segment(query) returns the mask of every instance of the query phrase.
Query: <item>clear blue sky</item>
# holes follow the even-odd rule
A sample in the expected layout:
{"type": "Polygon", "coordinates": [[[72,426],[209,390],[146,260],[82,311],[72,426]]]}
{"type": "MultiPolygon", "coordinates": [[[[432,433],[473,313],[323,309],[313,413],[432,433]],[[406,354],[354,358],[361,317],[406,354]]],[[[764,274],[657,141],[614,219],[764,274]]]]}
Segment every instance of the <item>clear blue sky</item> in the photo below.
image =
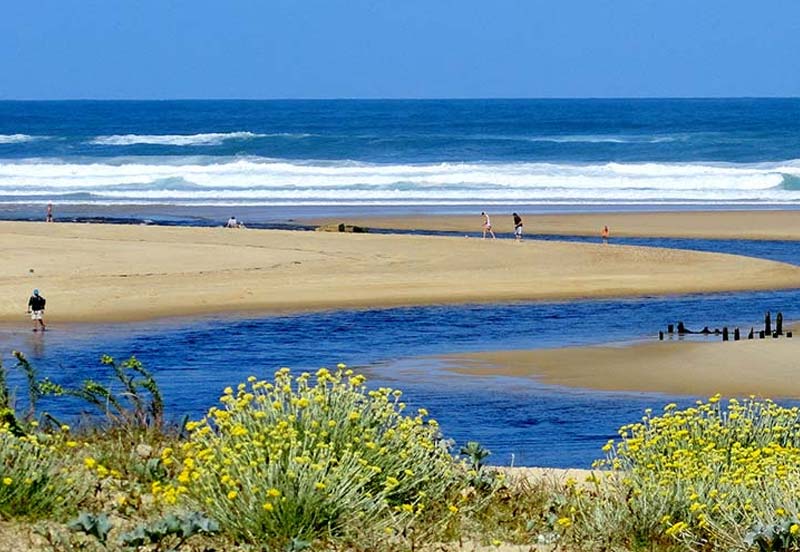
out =
{"type": "Polygon", "coordinates": [[[800,0],[215,0],[3,0],[0,12],[0,99],[130,98],[352,98],[771,96],[800,96],[800,0]]]}

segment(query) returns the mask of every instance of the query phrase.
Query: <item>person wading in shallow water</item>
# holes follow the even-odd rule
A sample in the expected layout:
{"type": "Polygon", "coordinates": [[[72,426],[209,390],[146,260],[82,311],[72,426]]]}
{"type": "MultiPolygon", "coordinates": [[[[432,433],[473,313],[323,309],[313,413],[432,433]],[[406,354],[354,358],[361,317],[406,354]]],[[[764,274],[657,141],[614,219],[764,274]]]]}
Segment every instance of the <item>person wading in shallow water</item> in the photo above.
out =
{"type": "Polygon", "coordinates": [[[601,237],[604,244],[607,244],[609,239],[609,229],[607,225],[606,225],[601,232],[601,237]]]}
{"type": "Polygon", "coordinates": [[[42,331],[46,331],[46,326],[43,318],[46,301],[44,297],[40,295],[39,289],[34,289],[32,295],[29,299],[27,312],[31,315],[31,319],[33,322],[33,331],[37,332],[40,326],[42,331]]]}
{"type": "Polygon", "coordinates": [[[52,203],[48,203],[47,207],[46,216],[46,222],[50,223],[53,222],[53,208],[52,203]]]}

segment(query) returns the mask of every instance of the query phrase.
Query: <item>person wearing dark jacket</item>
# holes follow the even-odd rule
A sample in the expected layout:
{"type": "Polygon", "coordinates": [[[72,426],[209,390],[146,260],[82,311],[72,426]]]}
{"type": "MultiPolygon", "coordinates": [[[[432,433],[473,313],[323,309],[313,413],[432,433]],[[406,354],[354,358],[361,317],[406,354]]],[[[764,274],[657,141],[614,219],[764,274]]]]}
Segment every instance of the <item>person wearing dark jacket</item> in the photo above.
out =
{"type": "Polygon", "coordinates": [[[33,331],[37,332],[40,326],[42,331],[46,331],[46,326],[43,317],[45,308],[46,300],[40,293],[38,289],[33,289],[33,295],[29,298],[27,311],[30,315],[33,322],[33,331]]]}
{"type": "Polygon", "coordinates": [[[516,241],[522,241],[523,223],[522,219],[517,213],[513,213],[514,234],[516,241]]]}

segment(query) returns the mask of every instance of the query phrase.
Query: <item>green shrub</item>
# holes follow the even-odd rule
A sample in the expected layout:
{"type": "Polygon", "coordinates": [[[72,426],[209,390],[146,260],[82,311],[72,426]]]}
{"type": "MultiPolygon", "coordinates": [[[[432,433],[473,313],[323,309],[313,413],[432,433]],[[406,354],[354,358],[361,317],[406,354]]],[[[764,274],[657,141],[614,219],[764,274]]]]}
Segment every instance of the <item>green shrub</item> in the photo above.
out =
{"type": "Polygon", "coordinates": [[[42,434],[35,434],[27,436],[15,436],[7,426],[0,426],[0,518],[8,519],[15,518],[35,519],[47,517],[54,518],[74,512],[77,508],[79,503],[87,497],[89,489],[88,479],[85,473],[70,464],[69,456],[59,453],[56,447],[47,442],[55,438],[42,434]]]}
{"type": "Polygon", "coordinates": [[[292,542],[357,536],[362,541],[417,531],[422,518],[442,525],[460,509],[453,503],[464,484],[466,470],[456,462],[439,436],[438,424],[422,408],[414,416],[405,416],[400,392],[385,388],[367,391],[363,377],[341,367],[334,374],[323,368],[313,378],[308,372],[294,378],[286,368],[276,372],[273,383],[251,377],[235,391],[227,387],[220,408],[212,408],[205,419],[187,424],[192,436],[184,448],[183,469],[174,486],[155,490],[169,502],[183,494],[218,521],[222,529],[238,539],[284,547],[292,542]]]}

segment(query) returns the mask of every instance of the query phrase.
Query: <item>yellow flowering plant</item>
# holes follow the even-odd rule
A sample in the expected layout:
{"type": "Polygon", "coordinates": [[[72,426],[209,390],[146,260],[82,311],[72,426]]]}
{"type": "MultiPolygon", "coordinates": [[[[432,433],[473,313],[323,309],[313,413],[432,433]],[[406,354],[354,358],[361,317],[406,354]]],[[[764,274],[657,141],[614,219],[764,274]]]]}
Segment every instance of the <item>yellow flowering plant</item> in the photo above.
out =
{"type": "Polygon", "coordinates": [[[90,483],[84,472],[75,469],[68,455],[63,455],[51,436],[44,434],[36,434],[17,436],[10,430],[8,425],[0,425],[0,519],[22,518],[29,519],[51,518],[69,514],[77,510],[78,506],[89,495],[90,483]]]}
{"type": "Polygon", "coordinates": [[[675,404],[668,404],[661,415],[655,417],[648,409],[641,422],[621,427],[619,440],[609,442],[604,449],[607,455],[596,467],[610,469],[613,474],[604,485],[597,486],[590,499],[576,498],[576,526],[592,533],[601,524],[620,526],[644,540],[660,535],[696,548],[748,550],[761,532],[756,527],[783,527],[786,539],[800,548],[800,541],[790,529],[798,520],[800,501],[796,491],[800,485],[800,409],[782,407],[769,400],[749,399],[723,401],[718,394],[705,401],[699,401],[693,406],[680,411],[675,404]]]}
{"type": "Polygon", "coordinates": [[[325,369],[293,376],[287,368],[277,371],[272,382],[251,377],[235,389],[226,387],[219,407],[212,408],[203,419],[186,425],[192,436],[182,449],[182,468],[172,487],[156,492],[168,500],[187,499],[195,507],[203,509],[220,523],[222,530],[241,540],[282,546],[294,539],[308,540],[359,534],[363,540],[365,531],[386,536],[433,511],[453,515],[446,498],[456,495],[464,484],[463,470],[440,437],[438,425],[423,409],[406,416],[400,392],[387,388],[368,390],[363,376],[354,374],[342,365],[334,372],[325,369]]]}

